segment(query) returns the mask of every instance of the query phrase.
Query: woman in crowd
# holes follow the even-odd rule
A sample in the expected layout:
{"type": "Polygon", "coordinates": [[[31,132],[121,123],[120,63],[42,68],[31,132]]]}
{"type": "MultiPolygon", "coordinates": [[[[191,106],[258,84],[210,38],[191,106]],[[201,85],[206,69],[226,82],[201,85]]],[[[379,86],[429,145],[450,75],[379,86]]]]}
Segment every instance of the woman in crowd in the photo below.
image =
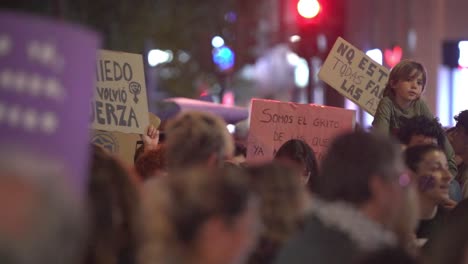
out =
{"type": "Polygon", "coordinates": [[[315,180],[318,174],[318,164],[314,153],[311,147],[305,142],[301,140],[297,139],[291,139],[283,144],[278,150],[275,155],[274,159],[279,161],[284,162],[290,163],[298,167],[302,170],[302,180],[305,184],[310,192],[312,192],[315,180]]]}
{"type": "Polygon", "coordinates": [[[253,189],[260,199],[260,213],[263,225],[258,246],[250,258],[248,263],[253,264],[265,264],[272,263],[275,257],[277,252],[283,244],[292,234],[298,230],[303,219],[304,215],[305,206],[307,202],[307,193],[305,188],[298,176],[302,173],[293,167],[278,163],[269,163],[260,166],[248,168],[253,189]]]}
{"type": "Polygon", "coordinates": [[[129,172],[118,160],[104,152],[100,147],[93,146],[93,150],[91,164],[91,172],[88,187],[89,226],[89,237],[87,245],[85,264],[131,264],[136,263],[135,253],[137,252],[139,236],[140,236],[138,218],[139,205],[138,192],[135,183],[135,178],[131,177],[129,172]]]}
{"type": "Polygon", "coordinates": [[[160,263],[168,264],[177,263],[195,264],[199,263],[208,264],[242,263],[248,256],[254,245],[259,227],[257,201],[250,190],[247,176],[240,170],[235,170],[231,168],[221,168],[208,170],[193,169],[174,172],[167,177],[153,179],[147,182],[144,191],[144,198],[143,219],[152,219],[145,222],[146,229],[143,249],[141,253],[141,264],[160,263]]]}
{"type": "Polygon", "coordinates": [[[416,235],[419,240],[423,243],[432,236],[434,231],[442,225],[444,217],[448,211],[442,206],[448,197],[449,185],[451,178],[446,158],[443,150],[436,146],[430,145],[421,145],[408,148],[405,153],[406,164],[411,171],[415,184],[416,182],[420,211],[420,220],[416,235]]]}

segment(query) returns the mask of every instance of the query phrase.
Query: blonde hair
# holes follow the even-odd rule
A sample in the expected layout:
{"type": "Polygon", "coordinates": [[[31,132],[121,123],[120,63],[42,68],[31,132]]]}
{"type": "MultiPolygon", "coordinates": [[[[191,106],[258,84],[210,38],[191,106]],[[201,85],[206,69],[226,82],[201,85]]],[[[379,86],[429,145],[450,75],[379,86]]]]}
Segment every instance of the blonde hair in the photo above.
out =
{"type": "Polygon", "coordinates": [[[267,239],[277,242],[284,242],[298,229],[304,215],[306,191],[304,184],[300,181],[300,177],[301,172],[292,167],[282,163],[274,162],[269,163],[249,168],[252,187],[260,199],[261,203],[260,211],[262,220],[264,226],[262,236],[267,239]]]}
{"type": "Polygon", "coordinates": [[[151,179],[147,182],[143,195],[143,216],[145,229],[142,250],[140,254],[140,263],[144,264],[151,263],[186,263],[196,249],[197,237],[206,222],[213,217],[220,217],[227,225],[231,224],[248,209],[249,202],[255,197],[251,191],[247,177],[243,171],[221,168],[209,170],[193,169],[180,170],[168,177],[151,179]]]}
{"type": "Polygon", "coordinates": [[[212,154],[216,154],[220,162],[226,156],[232,155],[234,148],[233,141],[226,127],[226,123],[220,118],[212,114],[201,112],[185,112],[169,122],[166,131],[167,136],[166,143],[166,154],[169,169],[174,168],[187,167],[197,165],[201,165],[209,159],[212,154]]]}
{"type": "Polygon", "coordinates": [[[394,96],[394,92],[391,86],[400,80],[408,79],[413,77],[417,74],[422,74],[423,86],[422,90],[424,91],[426,85],[427,79],[427,75],[425,67],[421,63],[411,60],[403,60],[396,65],[396,66],[392,68],[389,76],[388,81],[385,87],[383,95],[386,96],[394,96]],[[413,72],[416,70],[416,74],[413,72]]]}

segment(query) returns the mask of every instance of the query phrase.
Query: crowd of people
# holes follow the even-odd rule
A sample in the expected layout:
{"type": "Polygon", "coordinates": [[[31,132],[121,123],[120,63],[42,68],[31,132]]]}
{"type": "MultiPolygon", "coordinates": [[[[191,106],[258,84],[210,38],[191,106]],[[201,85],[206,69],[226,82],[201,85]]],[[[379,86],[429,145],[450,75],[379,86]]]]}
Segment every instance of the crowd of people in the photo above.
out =
{"type": "Polygon", "coordinates": [[[213,264],[354,263],[358,264],[385,263],[468,263],[468,228],[463,226],[468,215],[468,109],[455,116],[456,126],[445,131],[421,98],[426,85],[426,71],[420,63],[404,60],[392,69],[384,97],[379,105],[371,131],[357,129],[336,136],[320,163],[316,158],[313,149],[302,140],[294,139],[284,142],[270,162],[250,165],[246,158],[246,146],[236,141],[226,128],[226,123],[216,115],[200,112],[185,112],[168,121],[164,128],[164,141],[156,128],[150,127],[146,135],[142,135],[143,145],[136,153],[133,167],[97,146],[91,146],[89,176],[84,202],[76,200],[54,176],[29,177],[34,171],[20,175],[13,171],[3,171],[0,180],[0,211],[5,212],[0,219],[0,263],[11,264],[49,263],[102,264],[135,264],[166,263],[213,264]]]}

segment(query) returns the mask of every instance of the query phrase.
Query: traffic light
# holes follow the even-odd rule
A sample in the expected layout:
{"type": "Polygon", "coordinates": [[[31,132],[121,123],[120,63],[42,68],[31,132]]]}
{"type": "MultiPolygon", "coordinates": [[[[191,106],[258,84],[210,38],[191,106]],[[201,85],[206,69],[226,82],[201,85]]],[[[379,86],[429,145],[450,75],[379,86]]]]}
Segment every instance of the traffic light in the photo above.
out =
{"type": "Polygon", "coordinates": [[[297,4],[297,11],[300,16],[306,19],[312,19],[316,17],[319,13],[321,9],[321,7],[320,3],[316,0],[299,0],[297,4]]]}
{"type": "Polygon", "coordinates": [[[297,2],[296,8],[297,14],[297,18],[298,24],[303,26],[309,24],[313,23],[317,23],[320,18],[320,14],[322,10],[322,6],[318,0],[296,0],[297,2]]]}
{"type": "Polygon", "coordinates": [[[343,35],[344,27],[344,5],[345,7],[344,0],[289,0],[291,4],[295,5],[294,10],[296,18],[296,31],[300,39],[297,44],[298,53],[303,57],[308,58],[308,59],[314,56],[318,56],[322,59],[324,59],[328,53],[331,45],[333,44],[337,37],[343,35]]]}

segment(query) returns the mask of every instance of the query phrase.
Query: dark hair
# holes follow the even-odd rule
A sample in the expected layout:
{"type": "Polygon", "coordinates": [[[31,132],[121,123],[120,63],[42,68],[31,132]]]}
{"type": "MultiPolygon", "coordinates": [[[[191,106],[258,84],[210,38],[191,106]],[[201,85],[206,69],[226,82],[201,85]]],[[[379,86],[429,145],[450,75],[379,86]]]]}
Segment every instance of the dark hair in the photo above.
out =
{"type": "Polygon", "coordinates": [[[416,145],[418,146],[413,146],[406,149],[405,152],[405,160],[406,166],[414,172],[417,172],[419,163],[421,162],[426,154],[433,151],[443,151],[440,147],[432,145],[416,145]]]}
{"type": "Polygon", "coordinates": [[[318,164],[314,153],[311,147],[305,142],[301,140],[297,139],[291,139],[286,142],[280,147],[275,155],[274,159],[278,160],[283,158],[288,159],[300,165],[305,165],[307,172],[311,174],[308,183],[307,181],[307,186],[310,192],[315,184],[316,178],[318,174],[318,164]]]}
{"type": "Polygon", "coordinates": [[[389,173],[393,172],[393,166],[397,160],[401,157],[401,151],[398,145],[389,138],[382,135],[373,134],[365,132],[352,132],[337,137],[332,143],[322,161],[321,168],[314,189],[315,193],[324,199],[331,201],[342,200],[356,205],[360,205],[370,199],[371,195],[369,187],[369,180],[375,175],[386,179],[396,176],[389,173]]]}
{"type": "MultiPolygon", "coordinates": [[[[356,261],[356,264],[417,264],[422,262],[414,257],[408,254],[408,252],[401,248],[384,248],[377,250],[364,255],[356,261]]],[[[450,263],[448,262],[439,262],[442,263],[450,263]]]]}
{"type": "Polygon", "coordinates": [[[391,71],[386,85],[383,94],[385,96],[393,96],[394,94],[392,87],[392,85],[396,82],[410,78],[414,77],[413,71],[416,70],[416,74],[422,74],[423,84],[422,90],[424,91],[426,84],[427,78],[427,74],[425,69],[422,64],[412,60],[401,60],[397,65],[393,67],[391,71]]]}
{"type": "Polygon", "coordinates": [[[102,263],[102,262],[118,264],[121,261],[134,261],[139,237],[137,215],[138,217],[139,204],[138,193],[134,182],[132,182],[129,173],[118,160],[108,154],[98,146],[93,146],[91,165],[91,172],[88,185],[88,204],[90,211],[90,237],[88,243],[88,251],[86,255],[86,263],[102,263]]]}
{"type": "Polygon", "coordinates": [[[466,224],[468,221],[468,199],[465,199],[458,204],[456,208],[451,211],[444,220],[444,224],[441,228],[436,230],[434,237],[427,242],[427,250],[423,251],[424,260],[429,264],[447,263],[454,264],[462,264],[468,247],[468,228],[466,228],[466,224]]]}
{"type": "Polygon", "coordinates": [[[245,146],[237,142],[235,144],[235,149],[234,156],[236,156],[243,155],[245,158],[247,151],[247,150],[245,146]]]}
{"type": "Polygon", "coordinates": [[[465,133],[468,134],[468,110],[465,110],[461,112],[456,116],[453,118],[457,121],[456,126],[458,128],[463,128],[465,133]]]}
{"type": "Polygon", "coordinates": [[[145,153],[136,161],[134,166],[136,171],[143,180],[145,180],[155,175],[159,171],[165,171],[167,168],[167,164],[165,154],[165,148],[164,144],[159,144],[156,149],[150,150],[145,153]]]}
{"type": "Polygon", "coordinates": [[[409,119],[404,120],[398,131],[397,135],[399,139],[402,143],[408,145],[412,137],[418,135],[422,135],[427,137],[436,138],[438,146],[442,147],[444,143],[445,137],[445,133],[442,127],[437,118],[429,118],[425,116],[416,116],[409,119]]]}

